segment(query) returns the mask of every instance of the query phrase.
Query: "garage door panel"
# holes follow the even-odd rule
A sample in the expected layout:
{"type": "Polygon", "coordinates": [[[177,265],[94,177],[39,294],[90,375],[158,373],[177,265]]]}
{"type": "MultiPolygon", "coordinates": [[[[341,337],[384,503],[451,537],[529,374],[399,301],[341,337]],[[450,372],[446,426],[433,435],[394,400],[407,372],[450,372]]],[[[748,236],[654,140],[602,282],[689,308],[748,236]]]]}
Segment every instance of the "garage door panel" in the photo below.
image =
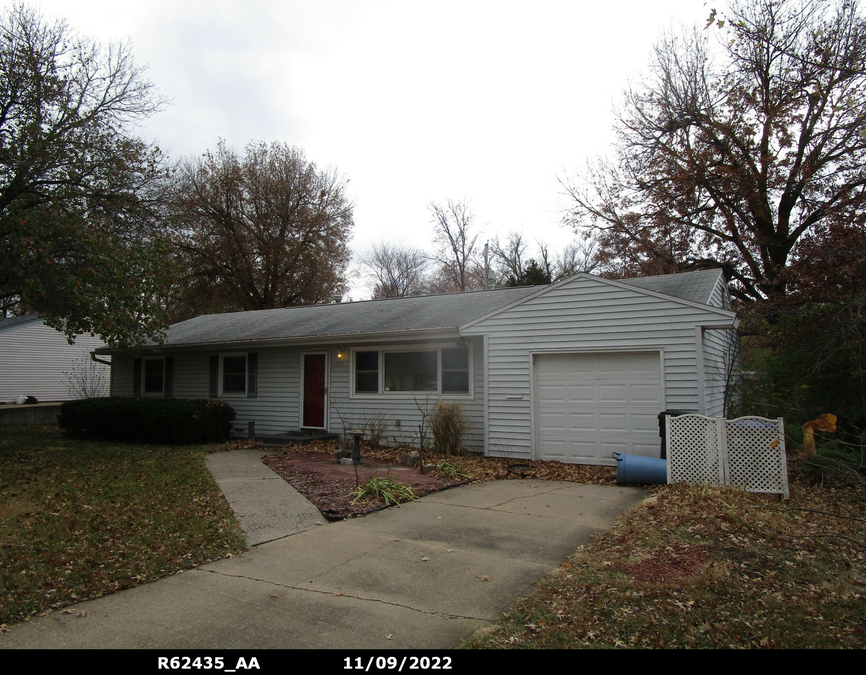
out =
{"type": "Polygon", "coordinates": [[[656,439],[658,439],[659,423],[658,418],[658,414],[662,410],[654,411],[646,413],[636,413],[631,416],[632,421],[631,430],[637,432],[644,432],[648,434],[654,434],[656,439]]]}
{"type": "Polygon", "coordinates": [[[580,403],[591,402],[596,399],[596,388],[593,384],[585,385],[570,384],[564,391],[565,395],[559,400],[565,400],[574,403],[580,403]]]}
{"type": "Polygon", "coordinates": [[[659,382],[651,383],[636,383],[631,386],[630,395],[630,403],[647,405],[648,404],[655,406],[659,401],[659,382]]]}
{"type": "Polygon", "coordinates": [[[656,352],[639,353],[553,354],[536,355],[534,365],[534,405],[536,424],[536,456],[545,459],[592,464],[614,464],[612,452],[658,457],[659,450],[657,414],[664,408],[660,354],[656,352]]]}
{"type": "Polygon", "coordinates": [[[615,384],[611,383],[606,384],[600,383],[598,387],[598,402],[603,403],[608,403],[613,406],[620,405],[628,401],[628,395],[627,393],[628,387],[626,383],[615,384]]]}

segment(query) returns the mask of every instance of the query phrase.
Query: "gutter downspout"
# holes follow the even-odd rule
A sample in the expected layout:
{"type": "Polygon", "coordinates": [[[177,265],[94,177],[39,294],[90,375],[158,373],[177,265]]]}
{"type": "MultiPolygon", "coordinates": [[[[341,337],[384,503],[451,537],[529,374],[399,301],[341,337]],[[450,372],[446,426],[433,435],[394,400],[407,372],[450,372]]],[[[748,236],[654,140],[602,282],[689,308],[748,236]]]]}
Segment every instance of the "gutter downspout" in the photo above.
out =
{"type": "Polygon", "coordinates": [[[89,352],[91,360],[96,363],[102,364],[105,365],[110,366],[113,364],[109,361],[102,360],[98,358],[97,359],[95,352],[89,352]]]}

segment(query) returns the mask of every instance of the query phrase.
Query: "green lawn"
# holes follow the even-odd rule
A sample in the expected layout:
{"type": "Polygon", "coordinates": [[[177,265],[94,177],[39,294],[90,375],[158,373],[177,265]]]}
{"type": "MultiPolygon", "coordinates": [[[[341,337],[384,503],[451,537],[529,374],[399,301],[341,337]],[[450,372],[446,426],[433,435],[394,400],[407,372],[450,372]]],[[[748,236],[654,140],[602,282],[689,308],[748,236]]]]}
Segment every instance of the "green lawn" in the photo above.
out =
{"type": "Polygon", "coordinates": [[[224,446],[191,446],[169,447],[80,441],[66,438],[57,427],[16,426],[0,428],[0,624],[14,622],[44,611],[164,577],[245,549],[243,537],[228,505],[204,465],[205,455],[224,446]]]}

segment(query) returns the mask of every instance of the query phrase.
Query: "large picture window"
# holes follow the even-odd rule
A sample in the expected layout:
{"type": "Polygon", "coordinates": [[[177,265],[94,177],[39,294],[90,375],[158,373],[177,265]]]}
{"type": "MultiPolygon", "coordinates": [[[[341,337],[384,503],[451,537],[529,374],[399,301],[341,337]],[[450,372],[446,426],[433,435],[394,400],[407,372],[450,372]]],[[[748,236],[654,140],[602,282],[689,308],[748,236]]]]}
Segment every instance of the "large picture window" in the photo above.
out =
{"type": "Polygon", "coordinates": [[[399,349],[354,351],[354,394],[428,393],[438,393],[458,395],[469,395],[471,385],[469,347],[417,350],[399,349]]]}

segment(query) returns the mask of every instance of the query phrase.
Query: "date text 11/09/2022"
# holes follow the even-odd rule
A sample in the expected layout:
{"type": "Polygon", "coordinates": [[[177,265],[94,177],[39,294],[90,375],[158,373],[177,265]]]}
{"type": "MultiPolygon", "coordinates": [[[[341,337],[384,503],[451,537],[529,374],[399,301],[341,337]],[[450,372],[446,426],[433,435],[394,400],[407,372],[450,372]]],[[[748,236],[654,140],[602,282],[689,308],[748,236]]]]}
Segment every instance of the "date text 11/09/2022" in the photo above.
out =
{"type": "Polygon", "coordinates": [[[441,657],[435,656],[431,657],[425,656],[403,656],[401,660],[394,656],[386,657],[382,656],[372,657],[367,658],[357,657],[345,657],[344,662],[344,670],[362,670],[366,672],[373,670],[377,671],[392,670],[399,672],[406,670],[452,670],[451,658],[447,656],[441,657]]]}

